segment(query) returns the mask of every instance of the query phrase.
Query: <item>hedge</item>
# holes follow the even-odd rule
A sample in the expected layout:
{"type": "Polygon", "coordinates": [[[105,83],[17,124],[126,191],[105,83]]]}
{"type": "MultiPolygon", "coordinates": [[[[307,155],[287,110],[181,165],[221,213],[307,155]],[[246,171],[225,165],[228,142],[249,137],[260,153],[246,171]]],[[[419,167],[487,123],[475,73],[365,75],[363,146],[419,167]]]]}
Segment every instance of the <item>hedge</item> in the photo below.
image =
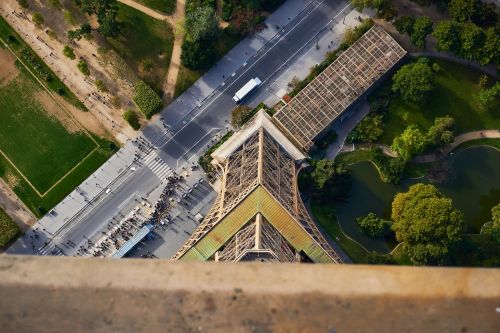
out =
{"type": "Polygon", "coordinates": [[[163,106],[162,101],[158,95],[148,85],[142,81],[138,81],[134,87],[134,92],[133,99],[135,103],[148,120],[155,114],[159,112],[163,106]]]}

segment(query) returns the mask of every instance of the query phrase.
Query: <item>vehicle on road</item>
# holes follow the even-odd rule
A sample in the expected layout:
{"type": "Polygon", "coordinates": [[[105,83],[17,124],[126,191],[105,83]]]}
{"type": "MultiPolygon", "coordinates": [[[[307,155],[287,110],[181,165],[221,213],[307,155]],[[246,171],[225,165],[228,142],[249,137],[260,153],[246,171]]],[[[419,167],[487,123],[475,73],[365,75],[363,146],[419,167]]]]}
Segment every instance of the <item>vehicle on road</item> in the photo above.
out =
{"type": "Polygon", "coordinates": [[[239,90],[236,93],[232,98],[234,102],[238,104],[239,103],[262,84],[261,80],[257,77],[253,78],[249,81],[239,90]]]}

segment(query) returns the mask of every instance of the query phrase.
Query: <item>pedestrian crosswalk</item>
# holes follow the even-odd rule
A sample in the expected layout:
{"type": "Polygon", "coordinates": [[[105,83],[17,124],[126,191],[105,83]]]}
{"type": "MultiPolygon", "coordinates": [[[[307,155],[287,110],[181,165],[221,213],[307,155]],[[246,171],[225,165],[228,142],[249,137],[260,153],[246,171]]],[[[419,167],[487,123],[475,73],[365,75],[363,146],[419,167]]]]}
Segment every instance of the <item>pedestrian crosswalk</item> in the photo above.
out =
{"type": "Polygon", "coordinates": [[[151,151],[144,159],[144,165],[148,167],[160,180],[164,180],[165,179],[169,176],[173,175],[173,172],[167,164],[159,157],[155,151],[151,151]]]}

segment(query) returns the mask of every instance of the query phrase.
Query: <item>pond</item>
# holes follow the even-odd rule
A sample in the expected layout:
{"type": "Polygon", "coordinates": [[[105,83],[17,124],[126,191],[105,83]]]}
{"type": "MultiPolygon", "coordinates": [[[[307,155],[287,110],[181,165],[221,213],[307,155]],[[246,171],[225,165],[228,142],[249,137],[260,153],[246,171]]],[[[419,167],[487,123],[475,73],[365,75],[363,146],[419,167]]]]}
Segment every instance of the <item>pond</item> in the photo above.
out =
{"type": "MultiPolygon", "coordinates": [[[[466,233],[478,233],[483,224],[491,219],[491,208],[500,201],[500,151],[490,147],[483,146],[469,148],[457,153],[453,156],[452,165],[454,175],[448,183],[437,186],[442,193],[452,198],[454,206],[465,214],[466,233]]],[[[373,212],[386,219],[390,219],[391,205],[394,195],[399,192],[407,191],[408,187],[416,183],[430,183],[426,178],[406,180],[397,185],[383,183],[375,167],[370,162],[366,161],[349,166],[352,176],[352,186],[347,203],[337,208],[338,220],[343,232],[370,250],[386,253],[392,250],[395,245],[395,240],[386,241],[378,239],[371,239],[364,235],[358,228],[355,221],[357,217],[373,212]]]]}

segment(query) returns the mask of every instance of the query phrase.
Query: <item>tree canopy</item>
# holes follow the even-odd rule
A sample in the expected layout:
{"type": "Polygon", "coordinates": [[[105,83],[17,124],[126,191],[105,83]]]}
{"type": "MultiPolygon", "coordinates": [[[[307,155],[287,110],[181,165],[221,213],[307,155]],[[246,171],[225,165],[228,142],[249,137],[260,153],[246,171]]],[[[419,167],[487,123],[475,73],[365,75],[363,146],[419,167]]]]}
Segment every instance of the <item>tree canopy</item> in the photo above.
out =
{"type": "Polygon", "coordinates": [[[190,42],[194,42],[202,40],[209,41],[213,41],[217,35],[219,30],[217,20],[214,9],[208,6],[202,6],[191,12],[187,13],[184,26],[186,33],[186,40],[190,42]]]}
{"type": "Polygon", "coordinates": [[[392,228],[395,232],[397,241],[403,242],[405,251],[415,264],[444,264],[452,246],[461,240],[463,228],[463,214],[454,208],[451,199],[444,196],[435,186],[426,184],[415,184],[409,188],[408,192],[398,193],[395,197],[392,204],[392,216],[393,223],[392,228]]]}
{"type": "Polygon", "coordinates": [[[239,105],[232,111],[231,118],[231,125],[235,128],[239,128],[245,124],[248,121],[252,114],[253,109],[246,105],[239,105]]]}
{"type": "Polygon", "coordinates": [[[350,140],[354,142],[356,141],[363,142],[369,142],[369,143],[377,141],[383,133],[384,129],[383,119],[383,115],[379,114],[366,116],[356,127],[350,134],[350,140]]]}
{"type": "Polygon", "coordinates": [[[448,144],[452,142],[454,135],[451,129],[453,128],[455,122],[453,118],[449,116],[445,116],[443,117],[437,117],[434,121],[434,125],[430,127],[427,133],[427,140],[429,144],[438,145],[448,144]]]}
{"type": "Polygon", "coordinates": [[[344,165],[335,163],[330,160],[324,159],[322,160],[312,160],[311,163],[314,169],[310,174],[310,178],[315,192],[314,195],[318,196],[319,200],[324,203],[332,203],[332,201],[343,201],[345,200],[350,189],[351,183],[350,175],[344,165]]]}
{"type": "Polygon", "coordinates": [[[411,30],[410,35],[411,40],[414,45],[420,48],[425,48],[425,42],[427,35],[432,32],[433,24],[432,20],[427,16],[419,16],[415,21],[411,30]]]}
{"type": "Polygon", "coordinates": [[[392,222],[378,217],[375,213],[371,212],[363,217],[357,217],[356,222],[362,231],[367,234],[371,238],[383,238],[389,236],[392,231],[391,228],[392,222]]]}
{"type": "Polygon", "coordinates": [[[89,15],[95,14],[97,16],[97,20],[99,24],[99,31],[103,36],[117,38],[121,30],[121,26],[117,20],[118,5],[116,0],[79,0],[79,5],[83,12],[89,15]]]}
{"type": "Polygon", "coordinates": [[[401,95],[405,100],[417,102],[424,100],[427,95],[433,88],[433,72],[427,63],[426,63],[420,61],[418,62],[402,66],[392,78],[393,81],[392,90],[401,94],[401,95]]]}
{"type": "Polygon", "coordinates": [[[405,160],[410,160],[414,156],[419,153],[423,151],[427,144],[427,140],[425,135],[421,132],[417,125],[410,125],[404,130],[402,134],[394,138],[391,149],[397,153],[399,157],[403,158],[405,160]]]}
{"type": "Polygon", "coordinates": [[[448,6],[448,10],[451,17],[460,22],[464,22],[470,19],[474,12],[475,8],[475,4],[476,0],[450,0],[448,6]]]}
{"type": "Polygon", "coordinates": [[[491,209],[492,217],[492,221],[485,224],[481,230],[481,233],[484,234],[488,235],[493,238],[496,242],[500,244],[500,203],[499,203],[491,209]]]}

